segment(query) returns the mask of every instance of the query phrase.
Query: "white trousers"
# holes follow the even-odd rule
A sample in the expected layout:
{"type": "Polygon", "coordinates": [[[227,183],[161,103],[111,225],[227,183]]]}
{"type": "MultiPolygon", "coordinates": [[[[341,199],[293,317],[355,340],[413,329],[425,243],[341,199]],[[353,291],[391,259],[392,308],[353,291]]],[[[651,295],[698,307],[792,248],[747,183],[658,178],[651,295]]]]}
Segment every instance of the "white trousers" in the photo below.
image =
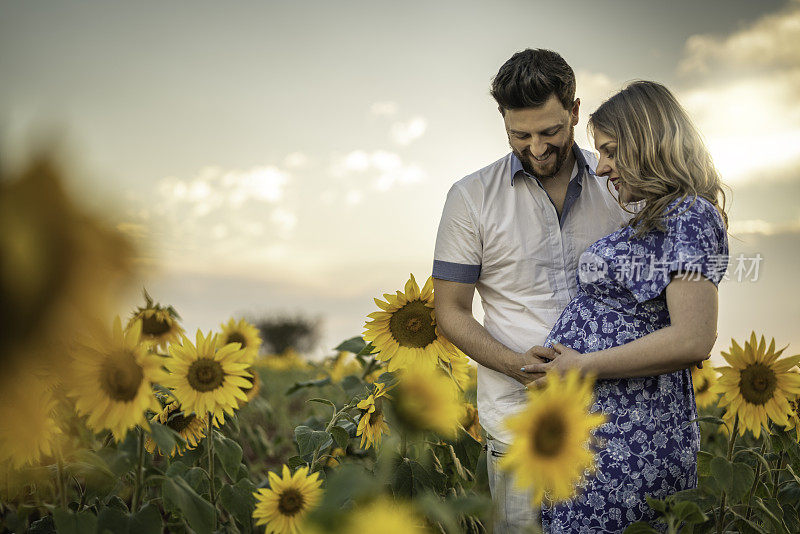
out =
{"type": "Polygon", "coordinates": [[[514,475],[502,471],[498,466],[499,461],[508,448],[508,444],[494,439],[487,439],[487,467],[490,490],[494,506],[493,534],[518,534],[532,532],[541,532],[540,516],[540,510],[531,506],[531,491],[521,491],[514,486],[514,475]]]}

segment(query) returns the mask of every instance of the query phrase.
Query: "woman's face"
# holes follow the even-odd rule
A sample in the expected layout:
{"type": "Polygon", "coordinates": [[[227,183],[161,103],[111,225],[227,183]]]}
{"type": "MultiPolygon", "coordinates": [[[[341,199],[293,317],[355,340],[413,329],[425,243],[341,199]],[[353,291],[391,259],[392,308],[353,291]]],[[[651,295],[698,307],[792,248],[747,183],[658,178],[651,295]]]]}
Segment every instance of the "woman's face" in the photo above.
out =
{"type": "Polygon", "coordinates": [[[640,191],[626,183],[622,179],[616,167],[616,163],[617,141],[608,135],[599,131],[595,131],[594,139],[596,148],[599,153],[600,157],[596,172],[597,176],[606,176],[612,184],[619,194],[620,202],[624,203],[635,202],[644,198],[640,191]]]}

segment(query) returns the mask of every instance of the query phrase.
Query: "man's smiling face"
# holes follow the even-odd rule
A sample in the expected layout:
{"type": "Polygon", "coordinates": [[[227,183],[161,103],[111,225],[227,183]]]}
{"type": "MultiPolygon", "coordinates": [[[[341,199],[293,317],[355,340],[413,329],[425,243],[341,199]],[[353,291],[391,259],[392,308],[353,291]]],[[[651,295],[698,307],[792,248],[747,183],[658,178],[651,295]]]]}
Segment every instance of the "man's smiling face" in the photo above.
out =
{"type": "Polygon", "coordinates": [[[579,99],[576,99],[571,110],[566,110],[554,94],[541,106],[535,107],[506,110],[503,116],[510,146],[513,152],[520,160],[525,171],[540,179],[550,178],[558,172],[566,160],[574,142],[574,128],[578,121],[579,99]]]}

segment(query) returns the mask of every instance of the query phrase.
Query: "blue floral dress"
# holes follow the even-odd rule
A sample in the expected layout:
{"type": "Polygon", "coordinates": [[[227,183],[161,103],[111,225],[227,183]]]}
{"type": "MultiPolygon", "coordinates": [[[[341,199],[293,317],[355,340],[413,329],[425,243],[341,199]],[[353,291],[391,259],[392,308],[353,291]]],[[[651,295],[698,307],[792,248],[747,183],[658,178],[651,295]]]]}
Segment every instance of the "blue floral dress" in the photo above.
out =
{"type": "MultiPolygon", "coordinates": [[[[661,498],[680,490],[697,487],[696,455],[701,441],[697,423],[686,424],[697,416],[690,369],[654,376],[596,381],[593,412],[603,411],[608,422],[596,430],[596,471],[586,476],[579,486],[579,495],[567,502],[542,508],[543,528],[548,533],[602,533],[622,532],[632,522],[655,520],[655,514],[646,503],[646,496],[661,498]]],[[[674,200],[667,209],[666,231],[652,231],[643,237],[632,238],[633,229],[625,227],[593,243],[580,257],[578,273],[578,293],[561,314],[546,341],[546,346],[560,343],[582,353],[589,353],[625,344],[671,324],[664,291],[674,271],[683,271],[697,277],[701,275],[718,285],[728,266],[727,236],[720,214],[710,202],[699,197],[690,197],[682,201],[674,200]]]]}

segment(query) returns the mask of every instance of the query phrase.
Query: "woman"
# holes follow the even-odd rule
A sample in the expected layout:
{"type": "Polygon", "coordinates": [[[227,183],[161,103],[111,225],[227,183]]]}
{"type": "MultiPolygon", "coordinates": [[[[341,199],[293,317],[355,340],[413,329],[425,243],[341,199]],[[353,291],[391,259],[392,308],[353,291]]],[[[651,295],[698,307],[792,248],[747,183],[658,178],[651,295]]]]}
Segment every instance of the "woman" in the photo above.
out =
{"type": "Polygon", "coordinates": [[[690,118],[667,88],[654,82],[634,82],[602,104],[588,120],[600,157],[597,172],[618,190],[620,204],[644,201],[628,225],[592,244],[580,258],[577,295],[564,310],[544,344],[537,352],[552,361],[524,367],[527,372],[539,373],[577,368],[597,376],[594,410],[607,414],[607,422],[595,432],[598,443],[595,472],[580,484],[578,496],[565,503],[542,508],[542,520],[546,532],[621,532],[632,522],[655,519],[655,512],[647,505],[646,496],[661,498],[680,490],[697,487],[696,456],[700,443],[698,424],[688,422],[697,417],[690,368],[708,357],[716,338],[717,286],[728,265],[727,224],[721,183],[710,156],[690,118]]]}

